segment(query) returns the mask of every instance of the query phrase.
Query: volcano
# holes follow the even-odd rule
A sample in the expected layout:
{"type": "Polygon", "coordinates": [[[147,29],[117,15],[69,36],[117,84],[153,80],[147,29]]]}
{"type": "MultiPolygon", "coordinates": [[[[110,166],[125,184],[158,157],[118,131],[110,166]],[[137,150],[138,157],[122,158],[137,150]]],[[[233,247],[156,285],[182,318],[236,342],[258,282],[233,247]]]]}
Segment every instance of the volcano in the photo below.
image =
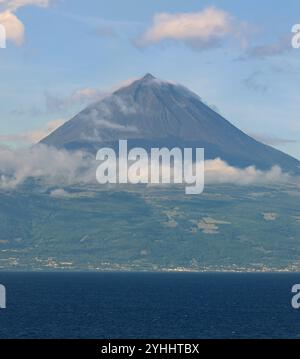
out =
{"type": "Polygon", "coordinates": [[[120,139],[127,139],[129,147],[142,147],[148,149],[152,147],[182,148],[187,147],[200,147],[205,149],[205,159],[211,159],[220,158],[231,165],[242,168],[253,165],[260,169],[268,169],[276,165],[280,166],[283,170],[293,173],[300,173],[300,161],[274,148],[257,141],[240,130],[208,106],[202,102],[200,97],[182,85],[160,80],[148,74],[126,87],[121,88],[105,98],[89,106],[41,141],[43,144],[69,150],[81,150],[96,153],[99,148],[106,146],[116,148],[120,139]]]}

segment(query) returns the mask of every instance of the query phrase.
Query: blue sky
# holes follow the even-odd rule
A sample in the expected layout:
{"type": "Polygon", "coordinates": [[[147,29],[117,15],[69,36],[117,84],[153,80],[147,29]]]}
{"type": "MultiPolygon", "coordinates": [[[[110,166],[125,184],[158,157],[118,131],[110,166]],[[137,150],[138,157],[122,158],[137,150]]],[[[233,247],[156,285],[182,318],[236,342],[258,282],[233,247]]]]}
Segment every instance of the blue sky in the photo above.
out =
{"type": "MultiPolygon", "coordinates": [[[[0,24],[1,12],[12,14],[8,19],[16,26],[8,33],[7,49],[0,49],[0,140],[5,143],[24,146],[24,134],[33,134],[37,137],[48,131],[51,123],[57,124],[69,118],[99,94],[104,93],[125,80],[139,77],[149,72],[160,78],[180,82],[199,94],[206,103],[214,107],[231,122],[246,132],[300,159],[300,105],[299,96],[300,74],[300,49],[293,49],[291,45],[291,27],[300,21],[300,0],[277,1],[248,1],[226,0],[222,1],[168,0],[143,1],[133,0],[121,1],[83,0],[0,0],[0,24]],[[220,32],[211,34],[203,40],[194,24],[190,29],[181,36],[173,29],[168,21],[168,37],[161,23],[155,27],[153,19],[161,13],[168,13],[176,24],[187,13],[187,21],[193,21],[195,13],[197,24],[202,21],[204,12],[213,6],[212,16],[224,15],[225,19],[220,32]]],[[[208,15],[204,18],[211,24],[211,20],[208,15]]]]}

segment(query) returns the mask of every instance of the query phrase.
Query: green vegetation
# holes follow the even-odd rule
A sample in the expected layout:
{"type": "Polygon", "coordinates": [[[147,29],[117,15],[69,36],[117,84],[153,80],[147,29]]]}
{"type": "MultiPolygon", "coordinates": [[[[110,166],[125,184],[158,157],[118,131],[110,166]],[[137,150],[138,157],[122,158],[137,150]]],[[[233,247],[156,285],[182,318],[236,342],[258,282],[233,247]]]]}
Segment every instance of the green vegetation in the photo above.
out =
{"type": "Polygon", "coordinates": [[[105,190],[101,187],[88,188],[66,188],[61,196],[50,195],[54,188],[30,187],[8,192],[0,192],[0,269],[5,270],[21,270],[25,269],[42,270],[64,269],[83,270],[300,270],[300,252],[299,189],[294,185],[287,185],[280,187],[241,187],[229,186],[208,186],[203,195],[187,196],[182,188],[154,187],[142,187],[112,188],[105,190]]]}

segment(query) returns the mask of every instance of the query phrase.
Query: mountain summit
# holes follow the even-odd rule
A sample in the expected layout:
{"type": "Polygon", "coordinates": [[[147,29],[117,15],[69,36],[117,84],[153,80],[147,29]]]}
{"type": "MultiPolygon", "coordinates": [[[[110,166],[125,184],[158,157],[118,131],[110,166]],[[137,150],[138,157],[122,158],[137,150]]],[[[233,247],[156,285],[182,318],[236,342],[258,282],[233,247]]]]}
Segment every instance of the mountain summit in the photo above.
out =
{"type": "Polygon", "coordinates": [[[284,171],[298,172],[300,167],[299,161],[271,147],[257,141],[241,131],[201,101],[200,97],[181,85],[160,80],[149,74],[145,76],[126,87],[121,88],[102,100],[89,106],[44,139],[40,142],[48,145],[70,150],[81,149],[96,153],[98,149],[104,146],[117,146],[119,139],[127,139],[130,147],[138,146],[146,148],[155,147],[204,147],[206,159],[220,158],[232,165],[242,167],[254,165],[261,169],[267,169],[278,164],[284,171]]]}

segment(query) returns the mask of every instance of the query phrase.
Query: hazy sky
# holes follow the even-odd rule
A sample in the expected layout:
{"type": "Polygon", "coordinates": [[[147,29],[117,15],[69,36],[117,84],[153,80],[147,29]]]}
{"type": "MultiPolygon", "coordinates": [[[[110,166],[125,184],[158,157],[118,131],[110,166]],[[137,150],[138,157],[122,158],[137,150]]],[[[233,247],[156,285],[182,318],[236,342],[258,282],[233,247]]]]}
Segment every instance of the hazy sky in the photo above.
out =
{"type": "Polygon", "coordinates": [[[79,110],[125,80],[140,77],[149,72],[160,78],[180,82],[199,94],[206,103],[214,107],[231,122],[246,132],[282,150],[300,158],[300,102],[299,98],[300,74],[300,49],[292,49],[291,42],[293,25],[300,22],[300,0],[274,0],[222,0],[217,1],[193,0],[157,0],[153,1],[131,0],[80,0],[0,0],[0,21],[7,29],[7,48],[0,50],[0,142],[27,145],[43,136],[68,119],[79,110]]]}

